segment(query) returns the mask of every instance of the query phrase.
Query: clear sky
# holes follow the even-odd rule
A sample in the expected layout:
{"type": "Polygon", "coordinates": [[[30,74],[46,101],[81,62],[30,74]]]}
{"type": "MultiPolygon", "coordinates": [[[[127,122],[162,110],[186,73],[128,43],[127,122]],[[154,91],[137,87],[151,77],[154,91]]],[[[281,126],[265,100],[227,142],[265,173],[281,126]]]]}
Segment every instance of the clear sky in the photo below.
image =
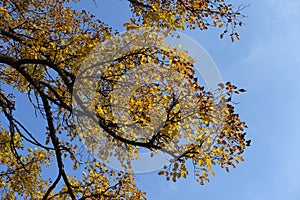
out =
{"type": "MultiPolygon", "coordinates": [[[[228,173],[223,170],[217,170],[215,177],[212,177],[210,182],[201,187],[192,176],[175,183],[164,181],[163,177],[158,177],[155,172],[136,176],[139,187],[146,192],[150,200],[155,199],[204,199],[213,200],[217,199],[228,200],[300,200],[300,157],[299,150],[300,132],[298,127],[300,107],[298,103],[300,95],[299,85],[300,65],[300,38],[300,0],[294,0],[255,0],[240,0],[233,4],[252,4],[243,11],[248,16],[245,20],[246,24],[239,32],[241,36],[241,40],[235,43],[231,43],[229,38],[221,40],[218,35],[221,31],[212,29],[206,32],[196,31],[185,31],[184,33],[198,41],[209,53],[217,65],[222,75],[224,81],[229,81],[248,90],[245,94],[240,95],[236,100],[241,102],[236,108],[249,127],[248,136],[252,141],[251,147],[246,150],[244,162],[228,173]]],[[[92,11],[98,17],[114,27],[119,27],[130,16],[126,1],[119,1],[115,0],[107,1],[96,0],[98,7],[91,3],[78,4],[77,8],[85,8],[92,11]]]]}
{"type": "MultiPolygon", "coordinates": [[[[230,81],[247,90],[245,94],[240,95],[236,100],[241,102],[237,107],[238,111],[243,119],[248,123],[248,138],[252,139],[252,146],[246,150],[244,162],[228,173],[222,170],[217,170],[216,177],[212,177],[210,182],[203,186],[199,185],[191,175],[187,180],[182,180],[176,183],[168,182],[154,173],[150,173],[137,176],[137,181],[140,188],[147,192],[149,199],[204,199],[213,200],[217,199],[228,200],[300,200],[300,164],[299,143],[300,139],[299,122],[299,115],[300,107],[298,103],[300,95],[300,54],[300,0],[267,0],[261,1],[242,0],[232,2],[236,4],[251,4],[244,12],[249,16],[245,19],[246,25],[240,30],[241,40],[233,44],[227,39],[220,40],[218,36],[219,30],[210,30],[205,32],[197,31],[188,31],[184,32],[200,43],[209,53],[217,65],[225,81],[230,81]]],[[[113,26],[118,26],[129,16],[125,1],[99,1],[96,9],[93,4],[89,6],[97,16],[113,26]]]]}
{"type": "MultiPolygon", "coordinates": [[[[230,81],[240,87],[244,88],[248,91],[234,100],[242,102],[237,107],[237,111],[249,126],[247,138],[252,140],[251,147],[247,149],[244,156],[245,160],[229,173],[221,169],[216,169],[216,174],[205,186],[200,186],[193,177],[189,176],[186,180],[181,180],[176,183],[165,181],[163,177],[158,177],[156,172],[138,175],[136,176],[138,185],[142,190],[146,191],[149,199],[162,200],[200,199],[213,200],[300,200],[300,152],[298,147],[300,139],[299,122],[299,113],[300,109],[299,102],[300,92],[299,88],[300,82],[300,11],[300,0],[243,0],[234,2],[234,4],[252,4],[243,12],[248,16],[245,20],[246,25],[239,30],[241,40],[232,44],[229,38],[219,39],[220,30],[211,29],[205,32],[197,31],[185,31],[184,33],[195,39],[206,49],[217,65],[222,75],[224,81],[230,81]]],[[[97,8],[92,0],[88,0],[83,3],[77,4],[76,8],[89,10],[99,18],[111,26],[118,28],[130,17],[129,9],[125,0],[96,0],[97,8]]]]}

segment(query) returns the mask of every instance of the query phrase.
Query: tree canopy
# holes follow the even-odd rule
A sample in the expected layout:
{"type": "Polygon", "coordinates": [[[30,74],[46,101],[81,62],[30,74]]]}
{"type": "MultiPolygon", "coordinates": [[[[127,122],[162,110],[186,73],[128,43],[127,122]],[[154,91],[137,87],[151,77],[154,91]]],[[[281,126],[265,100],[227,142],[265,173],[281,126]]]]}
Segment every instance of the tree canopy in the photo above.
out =
{"type": "Polygon", "coordinates": [[[76,10],[71,7],[68,0],[5,0],[0,2],[0,109],[2,117],[0,128],[0,199],[15,199],[19,197],[29,199],[146,199],[146,194],[135,185],[134,171],[131,166],[131,160],[137,159],[143,150],[151,151],[153,156],[161,152],[170,156],[170,162],[161,169],[157,174],[165,176],[166,180],[177,180],[193,173],[200,185],[209,180],[209,174],[214,175],[213,166],[218,165],[227,170],[243,159],[241,154],[250,143],[245,137],[246,123],[242,121],[234,109],[235,104],[232,100],[232,96],[245,91],[229,83],[220,83],[217,90],[207,91],[196,78],[193,58],[186,51],[173,47],[163,45],[163,38],[154,34],[156,29],[163,30],[163,35],[168,35],[177,30],[192,29],[206,30],[210,27],[217,27],[223,30],[221,37],[228,34],[232,41],[239,38],[236,28],[243,25],[242,21],[241,6],[234,10],[232,5],[223,0],[127,0],[133,15],[124,25],[130,34],[121,34],[85,10],[76,10]],[[24,103],[14,96],[14,92],[25,94],[37,116],[45,121],[44,129],[37,132],[30,129],[34,125],[22,123],[15,115],[16,107],[24,103]],[[121,171],[110,168],[107,159],[114,156],[126,170],[121,171]],[[128,98],[122,98],[120,90],[132,90],[128,98]],[[138,80],[142,80],[143,84],[133,90],[129,88],[138,80]],[[47,168],[56,168],[57,174],[46,174],[47,168]],[[187,162],[192,162],[194,169],[189,170],[187,162]],[[151,38],[142,44],[143,38],[151,38]]]}

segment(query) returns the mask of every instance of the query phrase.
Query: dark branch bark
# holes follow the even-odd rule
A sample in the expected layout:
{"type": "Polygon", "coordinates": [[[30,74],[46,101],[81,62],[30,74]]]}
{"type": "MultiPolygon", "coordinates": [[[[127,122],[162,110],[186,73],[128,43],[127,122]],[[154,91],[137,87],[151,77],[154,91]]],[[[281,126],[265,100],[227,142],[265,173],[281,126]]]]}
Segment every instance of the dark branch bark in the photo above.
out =
{"type": "Polygon", "coordinates": [[[132,5],[141,7],[148,8],[154,11],[155,11],[152,6],[149,5],[141,2],[137,0],[128,0],[132,5]]]}
{"type": "Polygon", "coordinates": [[[41,200],[47,200],[49,195],[50,195],[50,194],[54,189],[59,182],[62,176],[60,172],[60,170],[56,179],[53,183],[48,189],[47,191],[43,197],[43,199],[41,200]]]}
{"type": "Polygon", "coordinates": [[[64,169],[64,165],[62,159],[62,155],[61,150],[59,146],[59,140],[57,136],[56,135],[56,131],[54,125],[51,109],[51,108],[48,101],[46,96],[41,93],[41,96],[44,108],[46,115],[49,131],[49,136],[50,134],[51,141],[55,149],[56,159],[58,165],[59,171],[65,183],[69,194],[72,200],[75,200],[76,198],[71,185],[67,176],[64,169]]]}

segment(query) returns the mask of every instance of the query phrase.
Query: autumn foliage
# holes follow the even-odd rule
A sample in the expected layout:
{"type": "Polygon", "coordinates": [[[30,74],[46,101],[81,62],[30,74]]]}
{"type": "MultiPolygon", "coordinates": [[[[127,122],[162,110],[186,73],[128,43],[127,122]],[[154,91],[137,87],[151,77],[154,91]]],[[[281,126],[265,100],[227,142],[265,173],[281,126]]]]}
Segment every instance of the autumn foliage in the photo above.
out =
{"type": "MultiPolygon", "coordinates": [[[[96,50],[98,46],[105,47],[105,59],[110,51],[119,48],[108,42],[114,37],[130,40],[130,35],[123,36],[88,12],[76,10],[69,6],[69,0],[5,0],[0,2],[0,111],[1,116],[0,135],[0,199],[15,199],[19,197],[29,199],[146,199],[146,194],[137,188],[130,160],[138,158],[141,150],[151,151],[153,155],[162,152],[170,156],[170,163],[162,167],[158,174],[169,180],[175,181],[180,178],[186,178],[188,174],[194,174],[200,185],[209,180],[209,174],[214,175],[214,166],[219,165],[227,171],[241,161],[245,149],[251,142],[244,137],[246,125],[235,111],[232,96],[246,91],[229,83],[219,83],[219,88],[213,91],[208,91],[199,82],[195,74],[194,61],[187,52],[173,47],[161,45],[163,38],[156,38],[154,45],[139,46],[134,38],[129,51],[116,50],[121,54],[113,54],[106,60],[96,60],[102,52],[96,50]],[[45,120],[45,126],[37,132],[31,130],[32,125],[23,123],[15,115],[16,107],[24,103],[14,96],[15,91],[24,94],[39,118],[45,120]],[[136,89],[128,99],[116,98],[119,86],[124,83],[130,83],[142,76],[141,72],[148,74],[142,79],[146,83],[136,89]],[[126,170],[120,171],[111,169],[107,160],[110,156],[117,158],[126,170]],[[56,174],[45,173],[50,167],[56,174]],[[193,164],[193,170],[186,166],[189,162],[193,164]],[[94,84],[93,92],[86,86],[94,84]],[[118,107],[118,113],[115,105],[124,105],[123,109],[118,107]],[[96,79],[90,78],[99,72],[96,79]],[[93,67],[82,68],[82,64],[93,67]],[[168,77],[178,77],[169,81],[168,77]],[[124,115],[125,109],[129,115],[124,115]],[[173,76],[168,73],[178,74],[173,76]],[[182,138],[186,141],[183,145],[182,138]]],[[[233,6],[221,0],[127,0],[133,15],[123,26],[129,31],[143,28],[163,30],[163,35],[168,35],[177,30],[192,29],[206,30],[210,27],[222,28],[221,38],[227,33],[232,40],[240,38],[235,29],[244,24],[240,21],[243,16],[240,12],[243,6],[234,10],[233,6]]],[[[134,37],[149,37],[147,30],[134,37]]]]}

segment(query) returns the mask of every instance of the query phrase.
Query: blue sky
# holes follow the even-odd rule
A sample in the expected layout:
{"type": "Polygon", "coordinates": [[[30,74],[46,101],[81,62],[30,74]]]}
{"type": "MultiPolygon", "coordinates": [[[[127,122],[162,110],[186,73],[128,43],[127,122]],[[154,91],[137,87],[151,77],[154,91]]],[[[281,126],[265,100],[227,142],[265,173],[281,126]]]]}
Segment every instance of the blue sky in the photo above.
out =
{"type": "MultiPolygon", "coordinates": [[[[217,65],[222,75],[224,81],[230,81],[237,85],[246,89],[248,93],[238,96],[235,101],[241,101],[236,110],[241,114],[242,119],[246,121],[249,127],[247,136],[252,140],[252,144],[245,154],[245,161],[229,173],[222,170],[216,169],[216,176],[212,177],[210,182],[203,186],[199,185],[192,176],[175,183],[164,181],[163,177],[158,177],[155,172],[138,175],[137,180],[138,186],[147,193],[149,199],[206,199],[213,200],[218,199],[229,200],[264,200],[268,199],[277,200],[287,199],[292,200],[300,200],[300,159],[298,145],[300,139],[298,124],[300,107],[297,102],[300,95],[299,85],[300,65],[300,59],[299,55],[300,41],[297,35],[300,35],[300,0],[267,0],[261,1],[241,0],[233,4],[252,4],[243,11],[248,16],[245,20],[246,24],[239,32],[242,40],[232,44],[229,39],[219,40],[219,30],[210,30],[205,32],[197,31],[185,31],[184,33],[196,40],[207,50],[217,65]]],[[[92,11],[98,17],[114,27],[119,27],[130,16],[126,1],[103,1],[97,0],[98,9],[94,4],[77,4],[78,8],[85,8],[92,11]]]]}
{"type": "MultiPolygon", "coordinates": [[[[244,12],[249,16],[245,19],[246,25],[240,30],[241,40],[232,44],[229,39],[219,40],[219,30],[210,30],[205,32],[197,31],[185,31],[184,33],[196,40],[207,50],[217,65],[222,75],[224,81],[230,81],[246,89],[248,92],[235,99],[242,102],[237,106],[237,110],[248,124],[248,138],[252,139],[252,144],[245,154],[245,161],[236,168],[228,173],[220,169],[216,169],[216,176],[212,177],[210,182],[203,186],[199,185],[192,176],[174,183],[165,181],[163,177],[156,176],[156,172],[137,175],[137,182],[139,187],[146,192],[149,199],[206,199],[213,200],[217,199],[230,200],[240,199],[249,200],[264,200],[268,199],[277,200],[285,199],[292,200],[300,200],[300,159],[298,145],[300,139],[298,125],[300,107],[297,102],[300,95],[299,84],[300,66],[300,59],[299,55],[300,41],[297,35],[300,35],[300,0],[288,0],[284,1],[276,0],[252,1],[232,1],[236,4],[252,4],[244,12]]],[[[84,8],[91,11],[98,17],[113,27],[119,28],[130,15],[126,1],[97,1],[98,8],[92,2],[77,4],[76,8],[84,8]]]]}
{"type": "MultiPolygon", "coordinates": [[[[242,0],[233,2],[236,4],[252,4],[243,12],[249,16],[245,19],[246,25],[240,29],[241,40],[232,44],[229,38],[219,39],[220,30],[212,29],[206,32],[196,31],[185,31],[184,33],[196,40],[206,49],[217,65],[222,75],[224,81],[230,81],[238,86],[247,89],[246,93],[239,96],[234,100],[242,102],[237,106],[237,110],[248,125],[248,138],[252,140],[252,146],[246,150],[244,157],[246,160],[228,173],[223,170],[216,169],[216,175],[212,177],[210,182],[201,187],[193,177],[189,176],[186,180],[181,180],[176,183],[166,182],[163,177],[156,176],[156,172],[136,175],[138,186],[146,192],[149,199],[171,199],[178,200],[182,199],[231,200],[300,200],[300,162],[299,145],[300,137],[298,124],[300,107],[299,103],[300,91],[298,87],[300,83],[300,58],[299,54],[300,50],[300,0],[266,0],[262,1],[256,0],[242,0]]],[[[99,18],[113,27],[119,28],[130,16],[126,1],[113,0],[107,1],[96,0],[98,7],[90,0],[76,5],[76,8],[89,10],[99,18]]],[[[27,112],[25,108],[19,112],[27,112]]],[[[25,121],[26,116],[22,115],[25,121]]]]}
{"type": "MultiPolygon", "coordinates": [[[[296,0],[268,0],[260,1],[243,0],[234,3],[252,4],[244,12],[249,16],[245,19],[246,25],[240,30],[241,40],[233,44],[227,39],[219,40],[218,35],[220,30],[210,30],[206,32],[194,31],[184,32],[199,42],[209,53],[217,65],[225,81],[229,80],[241,87],[247,89],[247,93],[239,96],[236,100],[241,101],[237,108],[242,117],[249,124],[248,136],[252,141],[252,145],[246,152],[244,162],[228,173],[222,170],[217,170],[216,176],[211,178],[211,182],[201,187],[191,176],[186,180],[182,180],[176,183],[168,182],[154,173],[150,173],[137,176],[137,181],[140,187],[147,192],[149,199],[214,199],[233,200],[237,199],[252,200],[264,200],[268,199],[277,200],[287,199],[292,200],[300,200],[300,159],[298,145],[300,138],[298,124],[300,107],[297,102],[300,95],[299,85],[300,65],[300,59],[299,55],[300,41],[297,35],[300,35],[300,2],[296,0]]],[[[128,15],[125,1],[110,1],[110,5],[102,5],[100,0],[97,8],[93,9],[97,16],[105,20],[110,24],[119,26],[128,15]],[[118,8],[116,12],[105,12],[102,7],[118,8]]]]}
{"type": "MultiPolygon", "coordinates": [[[[298,37],[300,33],[300,0],[271,0],[257,1],[244,0],[232,2],[236,4],[252,4],[244,12],[249,16],[245,19],[246,25],[240,30],[241,40],[233,44],[227,39],[219,40],[219,30],[210,30],[205,32],[195,31],[188,31],[184,32],[200,43],[209,53],[217,65],[225,81],[230,81],[248,90],[244,94],[235,99],[242,102],[236,108],[249,127],[247,136],[252,140],[252,144],[245,154],[245,161],[229,173],[218,169],[215,176],[205,186],[200,186],[191,175],[187,180],[182,180],[176,183],[168,182],[154,173],[150,173],[136,176],[139,187],[147,192],[149,199],[185,199],[260,200],[270,199],[275,200],[296,200],[300,199],[300,158],[298,146],[300,139],[298,124],[300,107],[297,102],[300,96],[299,84],[300,66],[300,41],[298,37]]],[[[119,26],[129,16],[125,1],[110,1],[104,4],[98,0],[98,9],[91,5],[92,10],[98,17],[115,26],[119,26]],[[105,12],[110,8],[117,8],[116,12],[105,12]]]]}

